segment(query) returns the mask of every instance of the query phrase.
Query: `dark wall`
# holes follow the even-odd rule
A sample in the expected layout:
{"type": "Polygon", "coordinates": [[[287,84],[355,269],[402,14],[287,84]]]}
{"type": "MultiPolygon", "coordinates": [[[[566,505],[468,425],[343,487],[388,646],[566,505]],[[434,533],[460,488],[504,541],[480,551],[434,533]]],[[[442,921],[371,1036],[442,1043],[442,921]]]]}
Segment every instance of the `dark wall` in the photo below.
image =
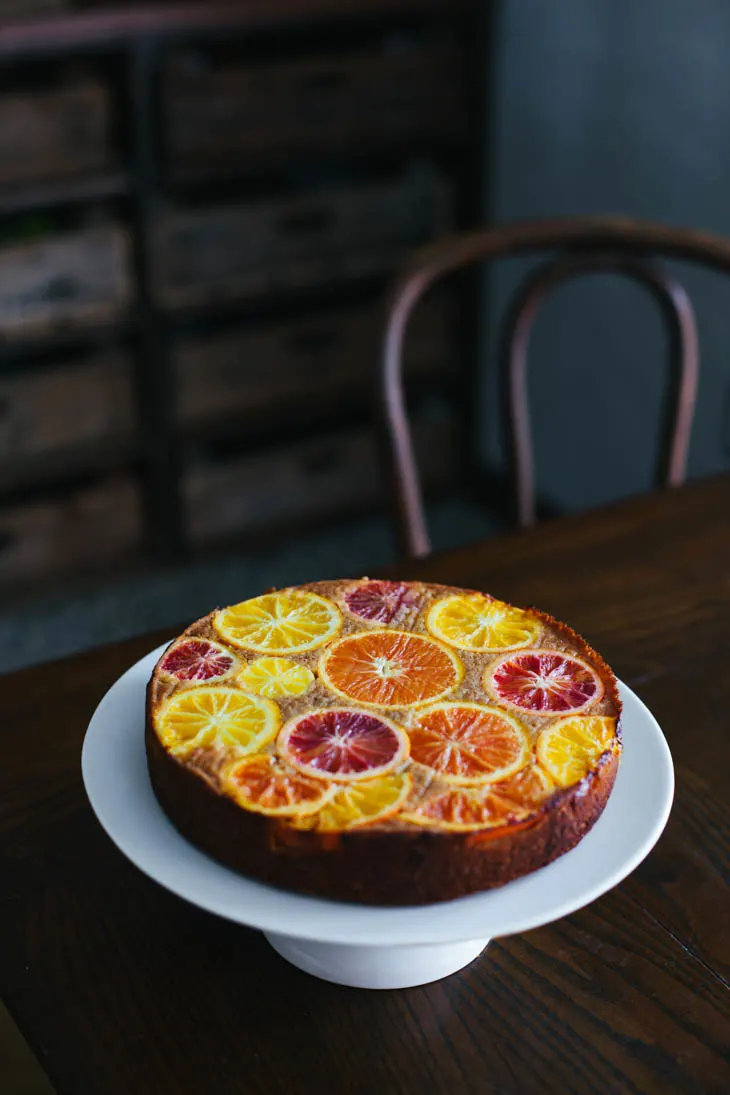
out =
{"type": "MultiPolygon", "coordinates": [[[[720,0],[503,0],[497,43],[496,170],[492,207],[497,220],[562,214],[621,213],[730,235],[730,3],[720,0]]],[[[531,360],[533,418],[535,422],[540,492],[568,509],[585,506],[645,489],[651,481],[657,432],[657,411],[664,384],[663,332],[653,303],[642,289],[606,276],[559,289],[538,321],[531,360]]],[[[689,268],[680,272],[696,306],[700,328],[702,374],[697,418],[691,448],[690,473],[699,476],[730,467],[730,279],[689,268]]],[[[494,361],[491,353],[485,369],[483,452],[490,466],[501,466],[494,361]]],[[[502,307],[521,265],[508,262],[493,275],[490,310],[502,307]]]]}

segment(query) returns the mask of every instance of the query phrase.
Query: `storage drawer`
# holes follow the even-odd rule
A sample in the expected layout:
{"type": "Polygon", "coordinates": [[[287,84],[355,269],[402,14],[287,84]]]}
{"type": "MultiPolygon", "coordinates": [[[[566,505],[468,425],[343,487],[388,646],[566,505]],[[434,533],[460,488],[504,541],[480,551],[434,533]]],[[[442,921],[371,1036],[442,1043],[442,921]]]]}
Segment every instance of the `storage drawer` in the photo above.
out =
{"type": "Polygon", "coordinates": [[[134,428],[134,415],[130,363],[119,355],[18,374],[0,375],[0,482],[3,486],[13,484],[13,472],[29,461],[45,456],[49,462],[71,449],[130,438],[134,428]]]}
{"type": "Polygon", "coordinates": [[[448,230],[452,224],[452,185],[437,170],[424,167],[388,181],[271,201],[188,210],[169,210],[158,219],[154,241],[154,278],[158,298],[165,304],[178,306],[301,288],[382,273],[392,268],[404,252],[448,230]]]}
{"type": "Polygon", "coordinates": [[[103,85],[94,81],[87,81],[73,86],[63,86],[57,89],[22,93],[0,94],[0,184],[14,185],[19,183],[66,177],[107,168],[111,160],[109,95],[103,85]]]}
{"type": "Polygon", "coordinates": [[[260,63],[244,67],[220,66],[199,51],[180,53],[169,61],[164,78],[164,108],[171,161],[182,165],[239,154],[255,155],[259,161],[271,154],[289,154],[313,149],[356,148],[363,142],[382,145],[401,140],[460,135],[465,127],[464,58],[456,42],[389,40],[354,54],[314,57],[282,63],[260,63]]]}
{"type": "Polygon", "coordinates": [[[0,586],[39,578],[59,572],[77,570],[91,566],[97,567],[131,554],[138,548],[140,541],[140,520],[137,488],[130,479],[121,477],[44,501],[0,509],[0,586]]]}
{"type": "MultiPolygon", "coordinates": [[[[199,543],[244,532],[257,532],[289,525],[305,524],[317,518],[367,509],[383,500],[384,494],[376,442],[373,432],[362,428],[286,446],[274,453],[263,454],[189,471],[184,488],[192,542],[199,543]]],[[[417,421],[414,432],[424,482],[433,488],[445,485],[452,479],[455,463],[455,424],[450,415],[440,411],[417,421]]]]}
{"type": "Polygon", "coordinates": [[[59,328],[80,327],[113,321],[119,318],[130,299],[127,231],[118,226],[106,225],[55,236],[36,242],[0,247],[0,339],[11,340],[46,335],[59,328]]]}
{"type": "MultiPolygon", "coordinates": [[[[380,302],[340,312],[330,312],[252,330],[198,338],[178,346],[175,355],[179,384],[179,413],[182,424],[196,425],[236,415],[269,411],[298,400],[324,401],[357,392],[372,393],[376,387],[384,316],[380,302]]],[[[407,375],[422,377],[445,371],[453,361],[455,348],[452,300],[442,292],[429,297],[416,311],[407,335],[405,363],[407,375]]]]}

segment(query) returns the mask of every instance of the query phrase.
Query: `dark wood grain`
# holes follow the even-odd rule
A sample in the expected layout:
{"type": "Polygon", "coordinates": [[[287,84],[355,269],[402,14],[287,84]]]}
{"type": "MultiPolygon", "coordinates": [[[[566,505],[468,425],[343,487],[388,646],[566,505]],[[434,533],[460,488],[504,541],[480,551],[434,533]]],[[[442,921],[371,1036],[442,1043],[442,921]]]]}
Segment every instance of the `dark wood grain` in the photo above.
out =
{"type": "MultiPolygon", "coordinates": [[[[600,650],[621,677],[632,683],[660,675],[674,665],[701,660],[727,646],[727,619],[730,601],[730,477],[718,477],[694,484],[688,489],[660,491],[607,508],[540,525],[537,529],[501,537],[407,565],[408,576],[483,589],[517,604],[534,604],[571,624],[600,650]]],[[[406,574],[401,566],[392,573],[406,574]]]]}
{"type": "Polygon", "coordinates": [[[651,857],[625,884],[624,889],[657,924],[679,941],[686,950],[710,969],[726,989],[730,989],[730,931],[728,912],[730,908],[730,812],[726,803],[713,796],[707,784],[682,765],[676,769],[677,785],[673,812],[665,833],[651,857]]]}
{"type": "Polygon", "coordinates": [[[171,896],[136,871],[113,847],[92,816],[80,784],[79,757],[83,733],[97,700],[126,667],[165,636],[149,636],[6,677],[1,683],[7,749],[0,771],[0,974],[7,1005],[60,1092],[76,1095],[237,1093],[365,1095],[577,1093],[715,1093],[730,1091],[730,808],[727,797],[730,630],[730,476],[669,491],[431,559],[411,569],[428,578],[487,589],[520,602],[536,602],[585,631],[656,712],[676,757],[678,793],[670,823],[656,850],[620,887],[577,914],[533,932],[493,943],[477,963],[443,982],[402,992],[368,993],[318,982],[284,963],[258,934],[218,920],[171,896]]]}

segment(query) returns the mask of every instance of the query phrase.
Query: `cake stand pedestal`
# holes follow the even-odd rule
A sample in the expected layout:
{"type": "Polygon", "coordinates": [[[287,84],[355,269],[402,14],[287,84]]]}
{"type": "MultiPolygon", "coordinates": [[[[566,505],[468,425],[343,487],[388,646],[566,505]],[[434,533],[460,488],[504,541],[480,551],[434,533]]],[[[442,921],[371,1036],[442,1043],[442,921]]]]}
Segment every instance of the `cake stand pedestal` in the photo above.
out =
{"type": "Polygon", "coordinates": [[[112,841],[140,870],[177,895],[210,912],[246,926],[262,930],[274,950],[291,964],[321,979],[359,988],[395,989],[428,983],[454,973],[476,959],[492,939],[541,926],[581,908],[623,880],[651,850],[666,824],[673,796],[673,769],[668,747],[652,714],[627,686],[620,684],[624,749],[615,786],[601,818],[577,847],[548,866],[499,889],[433,905],[395,908],[338,903],[276,889],[238,874],[197,850],[176,831],[158,804],[149,782],[144,743],[145,686],[164,646],[139,661],[112,686],[93,715],[83,746],[82,773],[91,806],[112,841]]]}
{"type": "Polygon", "coordinates": [[[415,944],[395,946],[363,946],[317,942],[265,931],[265,937],[277,953],[296,967],[321,979],[353,987],[373,989],[391,989],[411,987],[439,980],[467,966],[485,950],[489,940],[470,941],[440,944],[415,944]]]}

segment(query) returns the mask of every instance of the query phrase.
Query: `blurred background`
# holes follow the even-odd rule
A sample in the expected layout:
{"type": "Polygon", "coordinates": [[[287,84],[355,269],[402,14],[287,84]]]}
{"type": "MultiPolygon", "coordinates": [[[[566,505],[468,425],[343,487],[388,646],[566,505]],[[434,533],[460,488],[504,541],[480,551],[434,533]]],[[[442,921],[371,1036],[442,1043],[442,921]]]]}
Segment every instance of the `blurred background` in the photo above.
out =
{"type": "MultiPolygon", "coordinates": [[[[613,212],[730,235],[730,6],[719,0],[242,0],[237,4],[77,4],[67,0],[0,0],[0,672],[152,628],[173,626],[269,586],[373,568],[396,557],[378,463],[373,414],[385,286],[412,249],[456,230],[523,217],[613,212]]],[[[546,513],[570,512],[650,488],[666,375],[661,318],[642,290],[615,277],[594,277],[558,290],[540,317],[530,362],[540,505],[546,513]]],[[[407,342],[408,390],[436,547],[447,547],[511,527],[495,350],[496,320],[529,263],[509,260],[478,280],[446,282],[418,307],[407,342]]],[[[680,272],[699,314],[702,383],[690,457],[691,476],[730,467],[730,286],[725,278],[690,269],[680,272]]]]}

